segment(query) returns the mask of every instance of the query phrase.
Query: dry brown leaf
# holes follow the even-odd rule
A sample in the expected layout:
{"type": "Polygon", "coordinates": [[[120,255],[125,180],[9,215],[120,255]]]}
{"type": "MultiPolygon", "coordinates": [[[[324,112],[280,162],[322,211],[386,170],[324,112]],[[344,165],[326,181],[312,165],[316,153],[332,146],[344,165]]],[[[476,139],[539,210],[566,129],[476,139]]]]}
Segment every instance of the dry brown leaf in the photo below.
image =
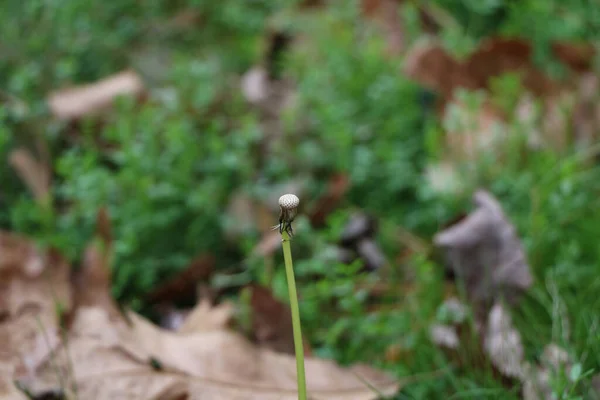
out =
{"type": "Polygon", "coordinates": [[[37,250],[33,243],[18,235],[0,232],[0,274],[2,278],[0,285],[0,313],[3,317],[0,326],[0,359],[12,366],[14,373],[28,373],[36,367],[59,342],[61,312],[69,312],[72,306],[72,296],[69,279],[70,267],[62,257],[53,250],[43,251],[37,250]]]}
{"type": "MultiPolygon", "coordinates": [[[[284,304],[273,296],[270,290],[262,286],[254,285],[250,287],[251,291],[252,327],[253,335],[258,344],[274,351],[290,354],[294,354],[294,345],[291,314],[289,306],[284,304]]],[[[305,354],[309,355],[310,351],[305,342],[305,354]]]]}
{"type": "Polygon", "coordinates": [[[163,399],[167,400],[184,399],[188,394],[188,387],[185,377],[153,370],[149,358],[140,362],[133,359],[119,347],[118,329],[127,329],[125,323],[112,321],[107,312],[99,308],[80,307],[74,322],[68,342],[60,347],[37,369],[35,377],[24,382],[34,393],[58,388],[72,394],[74,398],[91,399],[163,399]]]}
{"type": "MultiPolygon", "coordinates": [[[[30,278],[34,278],[40,275],[44,267],[44,262],[43,255],[39,252],[34,244],[23,237],[19,235],[6,232],[0,231],[0,273],[4,278],[4,274],[24,274],[30,278]]],[[[0,301],[4,301],[1,297],[0,301]]]]}
{"type": "MultiPolygon", "coordinates": [[[[71,362],[80,398],[107,398],[108,394],[122,398],[134,394],[139,398],[155,398],[140,393],[142,387],[161,382],[160,388],[178,386],[186,381],[194,398],[237,399],[296,399],[295,357],[273,353],[268,350],[258,349],[240,335],[224,330],[215,330],[183,334],[164,331],[134,313],[129,314],[132,325],[111,321],[106,311],[99,308],[81,308],[73,325],[69,345],[70,361],[65,352],[56,351],[54,363],[64,367],[63,375],[68,377],[67,365],[71,362]],[[153,358],[166,373],[157,374],[151,371],[147,365],[153,358]]],[[[306,363],[308,386],[313,399],[373,399],[377,396],[355,374],[359,376],[386,394],[393,394],[398,388],[398,383],[384,375],[367,367],[357,366],[349,370],[338,367],[332,362],[307,358],[306,363]]],[[[57,384],[56,374],[49,361],[38,372],[38,380],[51,386],[57,384]]]]}
{"type": "MultiPolygon", "coordinates": [[[[202,305],[186,327],[177,333],[163,330],[131,311],[126,319],[114,319],[105,308],[80,306],[77,310],[66,342],[52,347],[53,351],[42,352],[36,361],[18,374],[24,384],[34,393],[59,389],[83,398],[108,399],[130,398],[147,399],[181,399],[185,398],[212,399],[296,399],[295,360],[293,356],[277,354],[269,350],[256,348],[241,335],[218,327],[223,321],[217,321],[211,326],[199,322],[198,317],[203,314],[210,319],[213,312],[202,305]]],[[[308,358],[306,364],[309,391],[314,399],[366,400],[378,397],[363,380],[387,395],[395,393],[400,385],[395,380],[367,367],[359,366],[348,369],[338,367],[333,362],[308,358]]],[[[32,349],[28,354],[36,353],[32,349]]]]}
{"type": "MultiPolygon", "coordinates": [[[[560,88],[561,84],[552,80],[535,67],[531,59],[532,49],[530,44],[520,39],[515,39],[494,37],[484,40],[478,48],[464,60],[458,60],[447,52],[438,42],[429,40],[419,43],[409,51],[405,58],[404,71],[411,78],[429,87],[442,93],[446,99],[452,98],[453,90],[460,87],[473,90],[488,88],[490,78],[509,72],[516,72],[521,73],[523,86],[536,95],[544,97],[557,92],[560,88]]],[[[573,71],[578,72],[589,70],[594,53],[593,47],[586,45],[577,45],[566,43],[554,43],[553,48],[554,54],[567,66],[573,71]]]]}
{"type": "Polygon", "coordinates": [[[456,224],[435,235],[434,242],[437,246],[443,249],[456,276],[464,280],[468,294],[472,300],[490,300],[503,295],[508,301],[514,301],[519,293],[529,288],[533,281],[522,246],[513,226],[506,218],[499,202],[488,192],[479,189],[474,196],[474,201],[477,207],[472,213],[456,224]]]}
{"type": "Polygon", "coordinates": [[[112,237],[111,233],[112,229],[107,210],[103,208],[98,211],[96,222],[96,237],[85,249],[82,265],[73,277],[74,301],[76,307],[85,306],[97,306],[106,309],[113,319],[121,316],[118,305],[110,295],[111,279],[111,268],[110,266],[112,254],[112,237]]]}
{"type": "Polygon", "coordinates": [[[11,152],[9,156],[9,162],[34,196],[37,202],[43,205],[47,203],[50,192],[51,180],[51,173],[50,169],[46,164],[37,161],[27,149],[19,148],[11,152]]]}
{"type": "Polygon", "coordinates": [[[179,327],[178,332],[182,334],[197,333],[225,329],[231,321],[234,315],[234,305],[231,303],[222,303],[213,307],[211,303],[208,299],[202,299],[196,306],[187,316],[183,324],[179,327]]]}
{"type": "MultiPolygon", "coordinates": [[[[17,388],[14,383],[12,377],[15,375],[14,368],[12,365],[8,363],[0,362],[0,399],[5,400],[27,400],[27,397],[21,392],[17,388]]],[[[0,360],[2,357],[0,354],[0,360]]]]}
{"type": "MultiPolygon", "coordinates": [[[[597,79],[591,71],[592,62],[595,51],[593,46],[558,42],[551,45],[554,54],[571,72],[567,79],[560,81],[554,80],[542,73],[532,62],[532,45],[520,39],[494,38],[485,39],[478,48],[464,60],[459,60],[448,53],[437,41],[425,40],[412,48],[405,58],[404,71],[409,77],[442,94],[440,113],[443,120],[457,119],[452,128],[446,130],[446,141],[445,162],[468,161],[476,159],[483,151],[492,152],[497,156],[503,156],[498,144],[507,142],[507,134],[514,132],[507,128],[507,122],[513,115],[506,115],[506,111],[514,112],[516,119],[527,133],[529,144],[536,148],[542,146],[557,150],[563,150],[574,141],[584,147],[595,140],[600,122],[600,108],[595,101],[590,101],[586,93],[594,92],[593,87],[597,79]],[[467,107],[456,97],[457,89],[487,93],[490,88],[490,79],[506,73],[517,73],[526,92],[515,110],[501,110],[486,99],[480,108],[474,110],[467,107]],[[540,105],[539,111],[532,104],[538,100],[540,105]]],[[[432,186],[439,187],[433,180],[432,186]]]]}
{"type": "Polygon", "coordinates": [[[194,298],[198,283],[209,278],[214,270],[215,261],[213,256],[209,254],[200,254],[190,262],[186,268],[157,287],[146,297],[151,303],[169,302],[187,297],[194,298]]]}
{"type": "Polygon", "coordinates": [[[114,316],[119,315],[118,306],[110,295],[111,275],[110,267],[107,260],[107,249],[97,243],[93,242],[86,249],[84,255],[83,264],[74,279],[75,303],[79,306],[99,306],[110,312],[109,313],[114,316]]]}
{"type": "Polygon", "coordinates": [[[144,86],[141,78],[133,71],[124,71],[105,78],[103,80],[90,84],[73,88],[61,90],[50,94],[47,100],[52,113],[58,118],[64,120],[75,119],[102,111],[111,105],[114,99],[123,95],[136,95],[141,94],[144,90],[144,86]]]}

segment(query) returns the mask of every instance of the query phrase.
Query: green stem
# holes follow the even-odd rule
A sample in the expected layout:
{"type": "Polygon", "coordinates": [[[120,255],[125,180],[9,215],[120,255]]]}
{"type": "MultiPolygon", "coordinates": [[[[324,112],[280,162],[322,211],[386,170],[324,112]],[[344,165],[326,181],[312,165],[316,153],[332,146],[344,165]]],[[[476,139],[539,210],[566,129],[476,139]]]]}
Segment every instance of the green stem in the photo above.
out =
{"type": "Polygon", "coordinates": [[[282,244],[289,292],[295,350],[297,368],[298,396],[298,400],[307,400],[305,371],[304,364],[304,353],[300,319],[298,300],[295,282],[291,252],[290,239],[288,234],[285,230],[282,234],[282,244]]]}

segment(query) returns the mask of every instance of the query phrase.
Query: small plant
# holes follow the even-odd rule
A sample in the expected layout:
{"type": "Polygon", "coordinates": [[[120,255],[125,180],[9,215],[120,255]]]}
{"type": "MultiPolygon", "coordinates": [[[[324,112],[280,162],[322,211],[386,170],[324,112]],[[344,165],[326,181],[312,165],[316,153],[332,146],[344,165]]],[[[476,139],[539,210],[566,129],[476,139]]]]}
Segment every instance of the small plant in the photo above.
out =
{"type": "Polygon", "coordinates": [[[304,361],[304,353],[298,302],[291,252],[290,240],[293,233],[291,224],[297,214],[297,208],[299,204],[299,198],[292,194],[285,194],[279,198],[280,214],[278,227],[282,237],[282,245],[284,256],[291,310],[296,361],[297,365],[298,400],[307,400],[304,361]]]}

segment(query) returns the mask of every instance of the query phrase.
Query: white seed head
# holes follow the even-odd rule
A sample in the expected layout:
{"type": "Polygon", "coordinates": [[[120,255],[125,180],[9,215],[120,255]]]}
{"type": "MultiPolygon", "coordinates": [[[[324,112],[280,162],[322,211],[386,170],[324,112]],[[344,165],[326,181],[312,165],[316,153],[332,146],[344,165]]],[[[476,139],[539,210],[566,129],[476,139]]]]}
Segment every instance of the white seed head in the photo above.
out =
{"type": "Polygon", "coordinates": [[[299,199],[296,195],[292,194],[285,194],[279,198],[279,206],[284,210],[291,210],[297,208],[299,204],[299,199]]]}

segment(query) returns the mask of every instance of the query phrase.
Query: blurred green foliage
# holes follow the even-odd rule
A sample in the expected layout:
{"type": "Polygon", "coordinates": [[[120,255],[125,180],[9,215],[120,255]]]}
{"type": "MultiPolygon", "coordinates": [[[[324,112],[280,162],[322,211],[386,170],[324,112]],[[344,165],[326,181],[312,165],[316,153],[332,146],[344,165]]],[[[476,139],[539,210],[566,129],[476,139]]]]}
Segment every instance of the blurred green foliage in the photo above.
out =
{"type": "MultiPolygon", "coordinates": [[[[482,155],[475,172],[461,175],[464,195],[440,194],[429,187],[424,168],[442,158],[444,122],[437,120],[432,105],[435,96],[400,74],[401,58],[386,57],[384,37],[360,13],[355,2],[341,2],[307,15],[294,10],[295,1],[179,1],[63,2],[7,0],[1,15],[0,74],[5,80],[0,89],[0,156],[4,161],[18,145],[33,148],[39,139],[48,147],[53,159],[52,213],[40,208],[7,163],[1,164],[0,227],[33,235],[40,243],[58,247],[76,264],[92,234],[98,208],[107,206],[115,231],[114,291],[118,298],[140,309],[144,294],[205,250],[217,255],[219,268],[235,266],[248,257],[261,232],[254,230],[237,243],[226,239],[226,206],[233,193],[239,190],[263,201],[290,178],[307,178],[307,200],[323,192],[327,176],[339,172],[348,173],[352,186],[341,208],[329,217],[326,228],[317,230],[300,217],[294,247],[304,328],[317,353],[347,363],[359,360],[385,366],[399,375],[442,372],[406,386],[398,398],[518,398],[518,391],[508,389],[487,370],[458,367],[428,339],[428,324],[435,319],[444,291],[444,267],[428,254],[415,255],[403,269],[396,265],[388,283],[391,290],[377,305],[371,304],[365,288],[379,278],[358,273],[360,266],[338,264],[332,247],[350,213],[357,209],[367,210],[381,221],[379,241],[391,261],[403,251],[395,229],[401,225],[426,241],[460,211],[469,211],[471,189],[484,186],[497,195],[523,239],[537,283],[513,314],[531,360],[538,359],[544,345],[552,341],[566,348],[584,372],[600,370],[599,298],[600,172],[587,153],[524,152],[524,141],[515,141],[507,159],[501,161],[482,155]],[[294,80],[297,90],[296,105],[284,115],[284,137],[269,158],[259,152],[264,134],[259,115],[239,94],[239,76],[262,59],[266,28],[276,15],[302,41],[286,55],[282,73],[294,80]],[[81,122],[74,136],[72,125],[51,119],[44,100],[49,90],[93,81],[132,66],[139,70],[151,87],[149,99],[142,104],[123,98],[101,124],[93,118],[81,122]],[[184,10],[201,21],[191,27],[167,23],[184,10]],[[382,360],[391,345],[403,349],[400,360],[382,360]],[[410,275],[410,290],[404,290],[405,275],[410,275]]],[[[600,23],[600,8],[588,1],[530,0],[438,1],[423,3],[436,13],[445,47],[457,54],[467,54],[485,36],[500,34],[527,38],[534,44],[536,61],[549,69],[548,43],[554,39],[596,40],[600,23]]],[[[494,103],[510,113],[522,90],[514,76],[507,75],[492,82],[494,103]]],[[[558,399],[574,399],[584,395],[588,380],[555,379],[554,390],[558,399]]],[[[414,39],[420,36],[415,2],[405,2],[398,10],[408,30],[407,37],[414,39]]],[[[285,299],[285,279],[282,268],[275,270],[273,291],[285,299]]],[[[247,272],[251,279],[262,280],[263,261],[253,259],[247,272]]],[[[476,93],[465,97],[476,111],[480,104],[476,93]]],[[[523,139],[523,128],[515,122],[508,129],[523,139]]]]}

